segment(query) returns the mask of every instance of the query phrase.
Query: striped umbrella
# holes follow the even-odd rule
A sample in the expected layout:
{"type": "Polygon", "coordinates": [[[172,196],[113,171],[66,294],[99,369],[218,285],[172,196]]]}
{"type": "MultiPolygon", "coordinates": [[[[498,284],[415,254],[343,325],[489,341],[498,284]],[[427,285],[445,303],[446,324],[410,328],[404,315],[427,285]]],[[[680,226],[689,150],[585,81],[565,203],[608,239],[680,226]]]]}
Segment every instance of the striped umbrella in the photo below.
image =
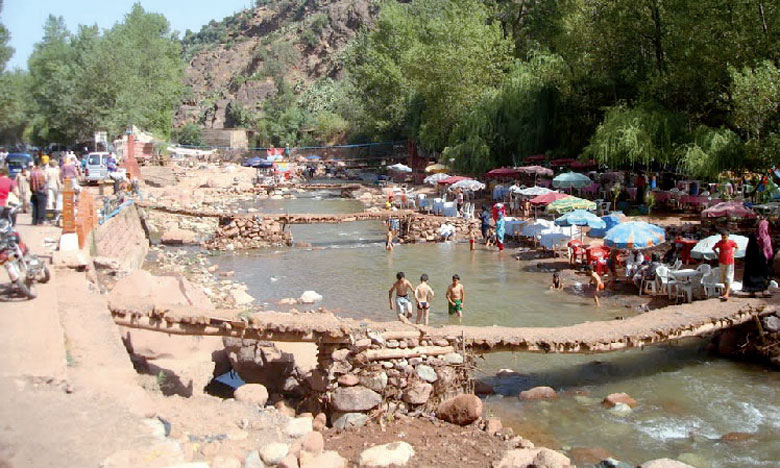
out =
{"type": "Polygon", "coordinates": [[[537,206],[547,205],[561,199],[569,198],[573,197],[571,195],[554,192],[549,192],[544,194],[536,196],[536,197],[531,199],[530,202],[532,205],[537,206]]]}
{"type": "Polygon", "coordinates": [[[656,225],[641,221],[633,221],[619,224],[609,230],[604,238],[604,245],[611,247],[623,249],[641,249],[656,246],[665,242],[665,233],[664,229],[656,225]]]}
{"type": "Polygon", "coordinates": [[[596,209],[596,203],[585,199],[571,196],[567,198],[562,198],[551,203],[547,206],[546,211],[553,213],[566,213],[575,210],[592,210],[596,209]]]}

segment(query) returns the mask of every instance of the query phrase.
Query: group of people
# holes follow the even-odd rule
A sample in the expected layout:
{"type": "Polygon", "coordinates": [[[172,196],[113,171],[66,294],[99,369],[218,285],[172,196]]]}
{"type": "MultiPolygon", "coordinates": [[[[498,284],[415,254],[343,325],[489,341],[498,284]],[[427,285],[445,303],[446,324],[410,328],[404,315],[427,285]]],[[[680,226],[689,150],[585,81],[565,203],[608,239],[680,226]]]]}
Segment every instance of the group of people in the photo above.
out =
{"type": "MultiPolygon", "coordinates": [[[[396,281],[389,290],[388,297],[391,311],[395,311],[399,319],[405,323],[409,323],[412,316],[412,301],[409,297],[413,295],[417,311],[416,324],[428,325],[430,308],[435,294],[428,282],[429,278],[427,274],[422,274],[420,278],[420,284],[415,288],[411,282],[406,278],[404,272],[397,272],[396,281]]],[[[445,297],[448,303],[448,309],[449,315],[456,315],[460,319],[463,315],[465,296],[465,290],[460,281],[459,275],[455,274],[446,292],[445,297]]]]}

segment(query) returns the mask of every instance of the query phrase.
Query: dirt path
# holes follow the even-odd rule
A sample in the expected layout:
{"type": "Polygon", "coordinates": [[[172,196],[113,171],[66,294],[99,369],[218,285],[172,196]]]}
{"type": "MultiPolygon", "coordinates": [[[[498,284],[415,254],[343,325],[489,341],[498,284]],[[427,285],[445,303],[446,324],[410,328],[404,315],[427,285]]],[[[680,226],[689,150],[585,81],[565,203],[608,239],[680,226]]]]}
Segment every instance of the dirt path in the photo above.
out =
{"type": "MultiPolygon", "coordinates": [[[[114,451],[133,446],[144,447],[155,443],[148,427],[144,426],[138,414],[128,410],[141,408],[139,404],[130,402],[127,398],[137,395],[128,384],[128,374],[122,371],[116,348],[97,327],[115,327],[103,308],[102,317],[92,316],[90,321],[74,320],[77,314],[83,316],[97,312],[97,308],[83,306],[93,303],[81,273],[52,269],[52,278],[48,284],[38,285],[38,298],[29,301],[9,297],[7,280],[4,272],[0,292],[0,382],[3,403],[0,407],[0,467],[37,467],[96,466],[114,451]]],[[[44,254],[44,238],[59,238],[59,229],[47,226],[37,227],[29,226],[29,217],[21,216],[19,228],[22,237],[35,254],[44,254]]],[[[123,357],[132,373],[126,352],[123,357]]]]}

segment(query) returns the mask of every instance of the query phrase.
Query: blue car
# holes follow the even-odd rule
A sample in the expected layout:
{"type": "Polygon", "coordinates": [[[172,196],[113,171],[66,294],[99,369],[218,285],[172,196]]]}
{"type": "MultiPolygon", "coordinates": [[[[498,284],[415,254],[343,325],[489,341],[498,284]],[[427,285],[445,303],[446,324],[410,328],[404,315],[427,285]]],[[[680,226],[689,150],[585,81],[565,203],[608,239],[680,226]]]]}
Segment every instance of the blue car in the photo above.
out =
{"type": "Polygon", "coordinates": [[[9,175],[13,180],[21,172],[22,168],[30,168],[33,164],[33,155],[26,153],[9,153],[5,159],[5,163],[9,171],[9,175]]]}

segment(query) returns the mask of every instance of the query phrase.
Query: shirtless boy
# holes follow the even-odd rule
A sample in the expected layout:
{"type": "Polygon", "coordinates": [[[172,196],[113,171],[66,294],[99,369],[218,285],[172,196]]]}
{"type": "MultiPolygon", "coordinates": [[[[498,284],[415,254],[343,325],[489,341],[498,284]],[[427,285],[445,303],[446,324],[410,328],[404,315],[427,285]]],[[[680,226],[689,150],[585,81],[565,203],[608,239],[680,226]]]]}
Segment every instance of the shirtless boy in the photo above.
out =
{"type": "Polygon", "coordinates": [[[397,280],[390,288],[389,293],[390,311],[394,310],[393,303],[393,293],[395,290],[395,308],[399,319],[403,322],[408,322],[408,318],[411,318],[412,314],[412,304],[409,297],[410,294],[414,289],[413,285],[405,278],[405,274],[402,272],[398,272],[396,276],[397,280]]]}
{"type": "Polygon", "coordinates": [[[386,250],[390,251],[393,250],[393,242],[394,234],[392,228],[393,227],[388,227],[388,230],[386,234],[386,250]]]}
{"type": "Polygon", "coordinates": [[[590,278],[590,283],[594,288],[594,294],[593,298],[597,307],[600,307],[599,296],[600,298],[600,291],[604,289],[605,286],[600,276],[597,272],[593,271],[592,267],[589,264],[586,268],[586,274],[588,274],[590,278]]]}
{"type": "Polygon", "coordinates": [[[446,298],[448,302],[448,311],[450,315],[457,314],[459,318],[462,318],[462,312],[464,307],[465,297],[465,291],[463,286],[460,282],[459,275],[456,274],[452,276],[452,282],[449,286],[446,293],[446,298]]]}
{"type": "Polygon", "coordinates": [[[428,283],[428,274],[422,274],[420,278],[421,284],[416,288],[414,293],[417,304],[417,317],[415,323],[419,324],[422,318],[426,327],[429,323],[429,314],[430,306],[434,296],[434,292],[428,283]]]}

